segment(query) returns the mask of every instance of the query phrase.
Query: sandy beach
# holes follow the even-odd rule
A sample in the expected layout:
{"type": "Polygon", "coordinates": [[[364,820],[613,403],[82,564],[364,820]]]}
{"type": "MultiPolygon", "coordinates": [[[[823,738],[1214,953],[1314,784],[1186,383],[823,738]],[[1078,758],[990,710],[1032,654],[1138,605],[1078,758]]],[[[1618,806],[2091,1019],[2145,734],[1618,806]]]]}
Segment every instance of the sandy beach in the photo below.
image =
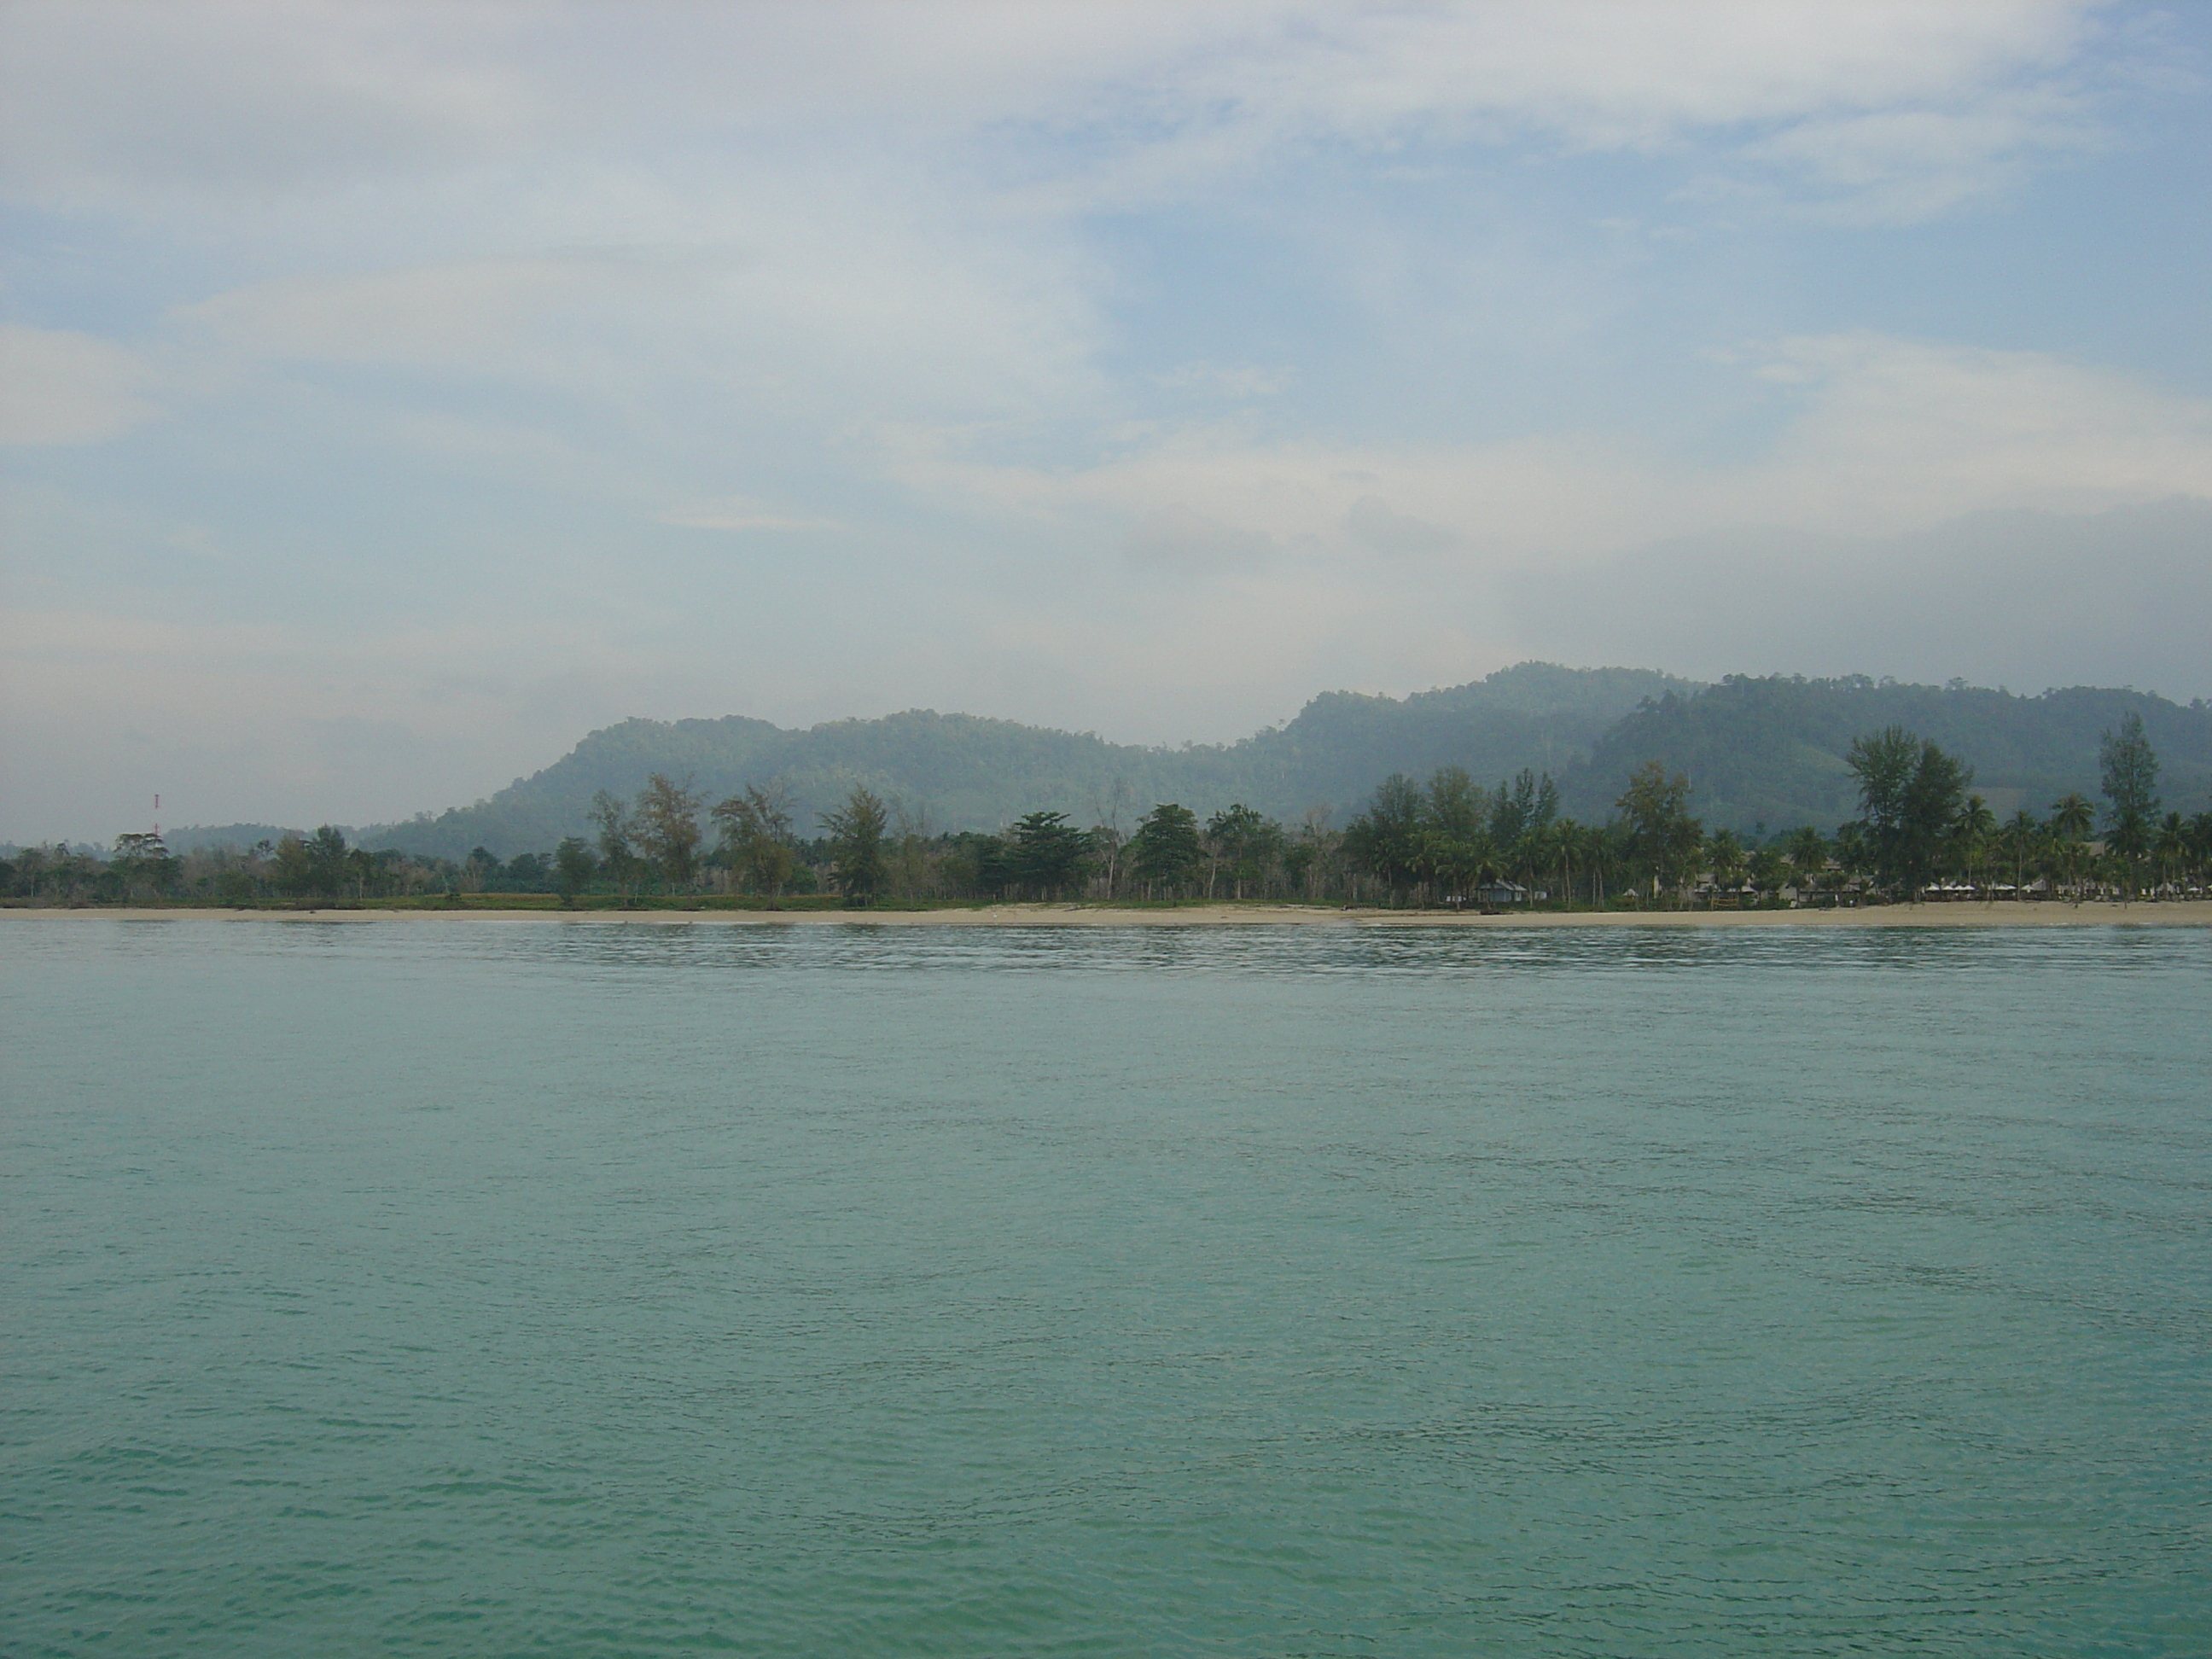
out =
{"type": "Polygon", "coordinates": [[[1091,927],[1283,927],[1374,928],[1748,928],[2212,927],[2212,900],[2153,902],[1937,903],[1826,910],[1534,912],[1496,915],[1282,905],[1221,904],[1164,908],[1131,908],[1097,905],[1023,903],[924,911],[514,910],[483,908],[240,910],[197,908],[11,908],[0,913],[20,922],[65,925],[94,920],[216,923],[255,922],[367,925],[395,923],[593,926],[1091,927]]]}

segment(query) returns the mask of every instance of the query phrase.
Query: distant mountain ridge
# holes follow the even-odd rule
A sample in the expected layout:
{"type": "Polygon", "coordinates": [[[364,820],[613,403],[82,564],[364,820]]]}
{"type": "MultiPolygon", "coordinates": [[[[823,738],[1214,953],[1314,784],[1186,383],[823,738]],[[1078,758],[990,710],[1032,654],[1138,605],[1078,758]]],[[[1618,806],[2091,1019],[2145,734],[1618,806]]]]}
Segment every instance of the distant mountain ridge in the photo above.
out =
{"type": "Polygon", "coordinates": [[[2075,687],[2027,696],[1956,683],[1941,688],[1851,677],[1826,680],[1731,676],[1692,696],[1669,696],[1632,714],[1601,737],[1562,784],[1565,805],[1578,815],[1601,820],[1637,766],[1656,759],[1692,781],[1692,810],[1715,826],[1773,830],[1810,823],[1826,830],[1857,815],[1856,783],[1844,758],[1855,736],[1899,725],[1961,757],[1975,771],[1973,787],[2002,818],[2023,807],[2041,817],[2062,794],[2076,791],[2095,800],[2100,791],[2099,742],[2130,711],[2139,713],[2161,763],[2160,788],[2167,809],[2194,811],[2212,805],[2212,705],[2183,705],[2133,690],[2075,687]]]}
{"type": "Polygon", "coordinates": [[[365,832],[363,844],[458,859],[479,844],[504,857],[588,831],[587,806],[598,790],[632,797],[653,772],[689,777],[713,801],[752,782],[779,781],[794,794],[802,833],[860,784],[899,804],[933,830],[996,830],[1033,809],[1065,811],[1086,824],[1118,817],[1125,830],[1157,801],[1177,800],[1204,815],[1238,801],[1291,822],[1319,807],[1342,821],[1386,775],[1458,764],[1491,780],[1526,765],[1561,772],[1625,714],[1648,700],[1696,691],[1698,684],[1654,670],[1575,669],[1532,661],[1499,671],[1480,681],[1397,699],[1339,691],[1316,697],[1292,721],[1229,744],[1147,748],[1001,720],[921,709],[792,730],[742,716],[663,721],[634,719],[591,733],[561,761],[473,805],[365,832]]]}
{"type": "Polygon", "coordinates": [[[2166,805],[2185,811],[2212,805],[2212,708],[2126,690],[2077,688],[2028,696],[1965,685],[1929,686],[1851,678],[1731,677],[1710,686],[1649,669],[1577,669],[1531,661],[1481,680],[1400,698],[1334,691],[1315,697],[1292,721],[1229,744],[1150,748],[979,716],[921,710],[793,730],[742,716],[663,721],[629,720],[592,733],[557,763],[476,805],[364,832],[364,845],[459,859],[480,845],[505,858],[589,832],[588,804],[599,789],[629,799],[654,771],[690,779],[711,802],[749,783],[778,781],[793,793],[802,834],[859,784],[896,803],[929,830],[996,830],[1032,809],[1064,811],[1084,824],[1117,819],[1124,831],[1157,801],[1176,800],[1205,815],[1238,800],[1293,824],[1317,808],[1340,825],[1387,775],[1460,765],[1486,784],[1529,767],[1559,777],[1567,811],[1602,822],[1635,767],[1654,759],[1692,779],[1692,809],[1713,827],[1835,826],[1857,810],[1845,754],[1855,735],[1901,723],[1960,755],[1977,771],[1976,787],[2003,816],[2021,805],[2040,813],[2069,790],[2096,794],[2098,738],[2130,708],[2141,713],[2163,763],[2166,805]]]}

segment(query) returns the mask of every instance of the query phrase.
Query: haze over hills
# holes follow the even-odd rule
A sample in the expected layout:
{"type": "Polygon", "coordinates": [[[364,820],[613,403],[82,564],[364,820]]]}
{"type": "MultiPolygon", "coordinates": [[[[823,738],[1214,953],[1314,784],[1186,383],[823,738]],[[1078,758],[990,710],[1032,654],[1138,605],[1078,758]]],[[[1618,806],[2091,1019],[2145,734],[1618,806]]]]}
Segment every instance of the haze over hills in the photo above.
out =
{"type": "Polygon", "coordinates": [[[1285,820],[1324,807],[1340,821],[1388,774],[1460,764],[1485,777],[1531,765],[1560,773],[1625,714],[1649,699],[1696,691],[1695,684],[1650,670],[1577,670],[1528,662],[1471,684],[1397,699],[1336,691],[1316,697],[1291,721],[1230,744],[1150,748],[979,716],[919,710],[790,730],[739,716],[666,722],[635,719],[592,733],[558,763],[472,806],[368,832],[364,844],[457,858],[479,844],[505,857],[586,831],[589,803],[599,790],[630,797],[653,772],[690,777],[711,801],[751,782],[778,781],[793,793],[803,831],[858,785],[866,785],[937,830],[996,830],[1030,810],[1062,810],[1085,824],[1119,818],[1124,830],[1158,800],[1178,800],[1205,815],[1238,800],[1285,820]]]}
{"type": "Polygon", "coordinates": [[[1559,778],[1567,811],[1602,822],[1634,768],[1654,758],[1692,779],[1692,806],[1711,826],[1773,830],[1808,822],[1829,830],[1856,811],[1845,754],[1854,736],[1896,722],[1944,744],[1976,769],[1976,787],[2002,815],[2023,805],[2039,813],[2068,790],[2096,793],[2098,739],[2130,708],[2141,713],[2162,761],[2166,805],[2188,811],[2212,804],[2212,708],[2127,690],[2078,688],[2024,696],[1984,688],[1736,676],[1709,687],[1652,670],[1569,668],[1531,661],[1464,685],[1395,698],[1334,691],[1314,698],[1293,720],[1231,744],[1150,749],[1006,720],[920,710],[793,730],[739,716],[666,722],[633,719],[592,733],[557,763],[475,805],[365,832],[364,845],[459,859],[480,845],[505,858],[590,831],[586,811],[599,790],[629,799],[654,771],[689,778],[712,801],[749,783],[778,781],[793,795],[802,833],[859,784],[895,802],[930,831],[998,829],[1029,810],[1062,810],[1083,824],[1117,820],[1125,830],[1156,801],[1177,800],[1204,815],[1238,800],[1291,823],[1319,808],[1340,825],[1385,775],[1457,764],[1487,782],[1529,767],[1559,778]]]}

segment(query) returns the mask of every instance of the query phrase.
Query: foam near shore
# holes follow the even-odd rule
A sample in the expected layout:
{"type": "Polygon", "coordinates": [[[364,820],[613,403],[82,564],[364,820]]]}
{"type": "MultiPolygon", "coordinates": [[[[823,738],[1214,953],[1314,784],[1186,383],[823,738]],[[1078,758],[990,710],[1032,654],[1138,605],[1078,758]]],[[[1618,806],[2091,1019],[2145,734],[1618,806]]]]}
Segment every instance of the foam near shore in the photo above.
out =
{"type": "Polygon", "coordinates": [[[1060,903],[1017,903],[931,910],[583,910],[467,908],[245,910],[200,908],[10,908],[0,914],[24,919],[306,922],[361,924],[401,922],[519,924],[779,927],[791,926],[1139,927],[1237,927],[1515,928],[1586,927],[1799,928],[2154,926],[2212,926],[2212,900],[2148,902],[1950,902],[1832,909],[1709,911],[1509,912],[1498,915],[1289,905],[1218,904],[1151,908],[1060,903]]]}

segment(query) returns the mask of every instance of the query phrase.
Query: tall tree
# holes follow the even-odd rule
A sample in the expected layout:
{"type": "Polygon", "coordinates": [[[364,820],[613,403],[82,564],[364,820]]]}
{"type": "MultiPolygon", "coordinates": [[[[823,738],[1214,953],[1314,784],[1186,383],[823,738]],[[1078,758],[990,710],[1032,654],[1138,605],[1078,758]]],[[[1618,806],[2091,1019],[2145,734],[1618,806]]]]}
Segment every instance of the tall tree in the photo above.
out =
{"type": "Polygon", "coordinates": [[[1152,888],[1178,890],[1188,883],[1204,857],[1196,815],[1176,802],[1159,804],[1141,819],[1129,845],[1130,866],[1139,880],[1152,888]]]}
{"type": "Polygon", "coordinates": [[[1654,760],[1638,769],[1616,805],[1626,818],[1629,855],[1634,862],[1650,875],[1656,888],[1678,888],[1690,874],[1688,866],[1703,847],[1702,823],[1686,811],[1691,786],[1686,775],[1668,773],[1662,763],[1654,760]]]}
{"type": "Polygon", "coordinates": [[[1723,828],[1715,830],[1706,840],[1704,855],[1717,890],[1734,890],[1740,888],[1748,863],[1748,854],[1740,836],[1731,830],[1723,828]]]}
{"type": "Polygon", "coordinates": [[[1342,843],[1345,857],[1354,867],[1376,876],[1395,897],[1416,880],[1424,849],[1424,834],[1429,826],[1428,804],[1419,786],[1404,774],[1394,774],[1376,787],[1366,811],[1348,823],[1342,843]]]}
{"type": "Polygon", "coordinates": [[[313,890],[335,898],[341,892],[348,877],[348,845],[342,830],[327,824],[319,827],[304,845],[313,890]]]}
{"type": "Polygon", "coordinates": [[[2136,884],[2138,866],[2154,845],[2159,801],[2157,785],[2160,763],[2145,733],[2140,713],[2130,709],[2124,716],[2118,731],[2103,733],[2100,751],[2101,789],[2107,800],[2106,845],[2118,864],[2124,885],[2131,892],[2136,884]]]}
{"type": "Polygon", "coordinates": [[[2179,811],[2167,812],[2157,827],[2152,852],[2158,861],[2160,884],[2166,887],[2175,882],[2187,862],[2190,840],[2186,823],[2179,811]]]}
{"type": "Polygon", "coordinates": [[[834,878],[849,902],[870,903],[880,894],[886,873],[884,847],[888,813],[884,802],[864,787],[855,786],[842,807],[823,815],[823,823],[830,837],[834,878]]]}
{"type": "Polygon", "coordinates": [[[1237,803],[1214,815],[1206,826],[1206,842],[1231,881],[1233,896],[1242,900],[1249,889],[1259,890],[1282,846],[1281,829],[1250,806],[1237,803]]]}
{"type": "Polygon", "coordinates": [[[1041,899],[1059,895],[1079,884],[1083,861],[1090,848],[1089,836],[1070,822],[1064,812],[1039,811],[1027,814],[1014,824],[1008,837],[1015,881],[1041,899]]]}
{"type": "Polygon", "coordinates": [[[2015,897],[2026,890],[2027,864],[2035,854],[2043,836],[2042,827],[2025,806],[2018,809],[1999,834],[2004,855],[2011,861],[2014,879],[2013,884],[2015,897]]]}
{"type": "Polygon", "coordinates": [[[597,871],[599,860],[590,845],[579,837],[568,836],[561,841],[554,853],[554,864],[557,885],[565,905],[572,906],[597,871]]]}
{"type": "Polygon", "coordinates": [[[625,900],[635,892],[641,864],[632,847],[636,826],[626,805],[604,788],[595,793],[587,816],[597,829],[596,845],[606,872],[625,900]]]}
{"type": "Polygon", "coordinates": [[[667,889],[679,891],[689,885],[696,872],[702,830],[699,816],[704,800],[688,778],[680,782],[662,773],[653,773],[637,799],[635,820],[636,838],[641,853],[656,868],[667,889]]]}
{"type": "Polygon", "coordinates": [[[171,856],[159,831],[125,833],[116,837],[112,870],[129,896],[135,897],[167,891],[178,878],[181,861],[171,856]]]}
{"type": "Polygon", "coordinates": [[[1931,741],[1925,742],[1899,725],[1855,738],[1845,760],[1858,781],[1863,820],[1879,877],[1887,884],[1900,885],[1914,898],[1929,879],[1946,840],[1962,808],[1966,787],[1972,781],[1972,771],[1931,741]]]}
{"type": "Polygon", "coordinates": [[[1977,878],[1983,869],[1994,846],[1998,830],[1996,819],[1984,797],[1978,793],[1969,795],[1951,827],[1951,852],[1958,866],[1970,884],[1978,884],[1977,878]]]}
{"type": "Polygon", "coordinates": [[[1816,827],[1807,825],[1790,832],[1783,839],[1783,854],[1790,867],[1793,882],[1801,897],[1813,891],[1827,866],[1830,848],[1816,827]]]}
{"type": "Polygon", "coordinates": [[[2102,791],[2108,802],[2108,823],[2116,823],[2122,816],[2132,814],[2147,823],[2155,818],[2160,804],[2157,787],[2160,763],[2145,733],[2140,712],[2130,710],[2124,714],[2117,731],[2105,732],[2100,744],[2100,763],[2102,791]]]}
{"type": "Polygon", "coordinates": [[[739,881],[774,898],[779,896],[792,878],[797,862],[791,797],[781,785],[750,785],[711,808],[720,835],[716,854],[736,873],[739,881]]]}
{"type": "Polygon", "coordinates": [[[2078,890],[2081,872],[2088,855],[2087,838],[2094,823],[2094,807],[2087,798],[2074,791],[2054,804],[2047,830],[2061,878],[2069,888],[2078,890]]]}

